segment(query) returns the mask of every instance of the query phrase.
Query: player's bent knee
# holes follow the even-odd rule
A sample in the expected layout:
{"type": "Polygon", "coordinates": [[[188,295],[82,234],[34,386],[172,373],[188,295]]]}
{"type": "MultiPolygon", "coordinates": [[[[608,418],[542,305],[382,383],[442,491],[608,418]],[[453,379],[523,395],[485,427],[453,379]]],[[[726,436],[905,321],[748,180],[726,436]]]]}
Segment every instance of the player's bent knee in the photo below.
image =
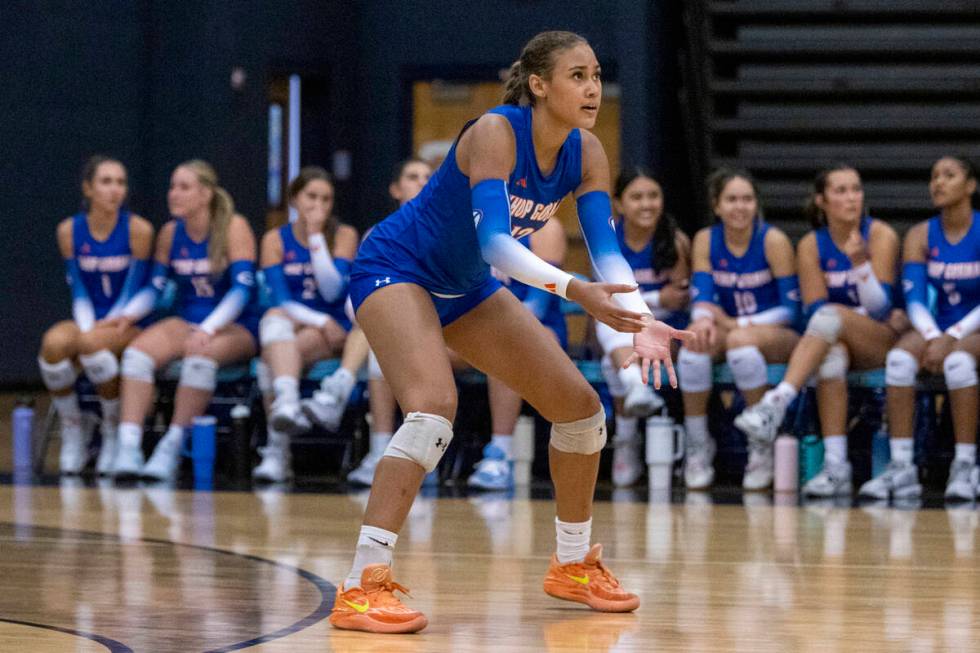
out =
{"type": "Polygon", "coordinates": [[[107,349],[102,349],[90,354],[83,354],[79,356],[79,360],[87,376],[91,382],[97,386],[107,383],[115,379],[119,374],[120,369],[117,357],[112,352],[107,349]]]}
{"type": "Polygon", "coordinates": [[[957,390],[978,385],[977,362],[973,355],[965,351],[954,351],[945,358],[943,367],[946,384],[949,390],[957,390]]]}
{"type": "Polygon", "coordinates": [[[187,356],[182,361],[179,385],[209,392],[215,390],[218,365],[216,360],[202,356],[187,356]]]}
{"type": "Polygon", "coordinates": [[[756,345],[747,345],[730,349],[726,353],[726,360],[731,370],[736,387],[740,390],[753,390],[765,386],[767,382],[767,364],[763,355],[756,345]]]}
{"type": "Polygon", "coordinates": [[[433,471],[449,445],[453,436],[452,424],[445,418],[439,415],[419,412],[410,412],[406,416],[402,424],[392,437],[385,451],[384,456],[406,459],[414,462],[424,468],[427,473],[433,471]]]}
{"type": "Polygon", "coordinates": [[[902,387],[911,387],[915,385],[917,375],[919,368],[918,360],[910,353],[904,349],[896,348],[889,351],[886,357],[886,363],[885,378],[887,386],[902,387]]]}
{"type": "Polygon", "coordinates": [[[39,357],[38,362],[43,382],[48,389],[52,391],[57,391],[64,390],[73,386],[77,378],[77,373],[70,360],[66,359],[53,363],[47,362],[43,357],[39,357]]]}
{"type": "Polygon", "coordinates": [[[807,324],[806,335],[811,335],[822,339],[832,345],[837,343],[842,326],[842,319],[840,313],[836,307],[828,305],[823,305],[814,313],[807,324]]]}
{"type": "Polygon", "coordinates": [[[156,364],[154,360],[151,356],[140,350],[130,346],[125,349],[122,357],[121,370],[122,377],[148,383],[153,383],[156,364]]]}
{"type": "Polygon", "coordinates": [[[710,391],[712,387],[712,360],[710,354],[693,352],[683,347],[679,351],[677,368],[680,389],[684,392],[697,393],[710,391]]]}
{"type": "Polygon", "coordinates": [[[567,453],[590,455],[599,452],[605,445],[607,439],[606,426],[606,416],[604,410],[600,405],[598,412],[591,416],[574,422],[556,423],[552,424],[550,443],[556,450],[567,453]]]}
{"type": "Polygon", "coordinates": [[[295,340],[295,331],[293,323],[289,318],[281,314],[269,311],[260,321],[259,328],[260,344],[264,346],[279,342],[290,342],[295,340]]]}
{"type": "Polygon", "coordinates": [[[846,347],[838,343],[832,346],[824,358],[818,370],[818,378],[821,380],[841,380],[846,378],[849,365],[849,356],[846,347]]]}

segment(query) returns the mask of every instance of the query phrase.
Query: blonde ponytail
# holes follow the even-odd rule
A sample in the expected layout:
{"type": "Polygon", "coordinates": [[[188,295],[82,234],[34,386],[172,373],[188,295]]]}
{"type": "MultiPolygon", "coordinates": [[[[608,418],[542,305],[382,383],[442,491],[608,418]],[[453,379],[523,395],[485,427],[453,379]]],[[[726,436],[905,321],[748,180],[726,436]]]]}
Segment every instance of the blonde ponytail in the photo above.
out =
{"type": "Polygon", "coordinates": [[[208,255],[212,275],[217,275],[222,273],[228,265],[228,258],[227,254],[229,226],[235,210],[233,199],[225,189],[218,185],[218,177],[213,167],[205,161],[198,159],[185,162],[179,166],[190,169],[195,175],[198,182],[212,190],[212,198],[209,204],[209,216],[208,255]]]}

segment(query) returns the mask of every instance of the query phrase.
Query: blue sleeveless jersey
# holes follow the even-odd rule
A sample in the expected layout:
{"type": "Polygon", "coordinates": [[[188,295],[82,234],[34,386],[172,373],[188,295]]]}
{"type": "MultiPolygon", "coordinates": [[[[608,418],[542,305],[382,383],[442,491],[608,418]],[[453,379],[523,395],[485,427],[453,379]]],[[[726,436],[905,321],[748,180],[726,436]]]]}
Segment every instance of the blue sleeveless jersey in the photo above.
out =
{"type": "Polygon", "coordinates": [[[283,258],[282,267],[290,298],[314,310],[326,313],[348,330],[352,327],[344,309],[346,294],[342,295],[339,299],[331,303],[326,302],[318,291],[316,279],[313,270],[309,249],[297,241],[291,224],[284,224],[279,230],[283,248],[283,258]]]}
{"type": "Polygon", "coordinates": [[[131,257],[129,224],[130,216],[128,211],[120,210],[118,214],[116,224],[108,238],[103,241],[96,240],[89,231],[86,214],[81,212],[73,216],[73,254],[79,268],[81,280],[94,307],[96,319],[103,319],[118,299],[130,266],[131,257]]]}
{"type": "Polygon", "coordinates": [[[960,320],[980,303],[980,212],[974,211],[970,229],[956,245],[949,243],[943,230],[940,216],[932,217],[928,223],[928,244],[927,277],[929,285],[935,290],[937,297],[935,315],[938,328],[945,330],[960,320]]]}
{"type": "MultiPolygon", "coordinates": [[[[490,267],[482,258],[473,219],[469,178],[462,174],[456,162],[456,140],[443,163],[417,196],[376,226],[363,243],[353,266],[352,279],[391,272],[410,280],[439,295],[457,296],[476,290],[490,278],[490,267]]],[[[562,199],[581,184],[581,136],[578,130],[572,130],[559,152],[553,172],[545,176],[538,167],[531,134],[532,108],[504,105],[488,112],[506,117],[514,131],[516,142],[516,163],[508,181],[512,235],[518,238],[530,235],[554,215],[562,199]]]]}
{"type": "MultiPolygon", "coordinates": [[[[563,347],[567,347],[567,325],[561,309],[561,298],[551,293],[544,317],[539,321],[555,333],[563,347]]],[[[518,300],[524,301],[531,287],[516,279],[508,278],[503,283],[506,288],[515,295],[518,300]]],[[[531,236],[527,235],[517,239],[520,243],[531,250],[531,236]]]]}
{"type": "Polygon", "coordinates": [[[779,306],[780,298],[776,282],[765,256],[764,240],[770,225],[756,221],[748,249],[741,257],[733,256],[725,243],[723,225],[719,223],[711,227],[710,260],[716,297],[719,306],[731,317],[749,316],[779,306]]]}
{"type": "MultiPolygon", "coordinates": [[[[625,240],[625,230],[622,217],[614,222],[616,236],[620,251],[632,270],[641,293],[662,289],[670,280],[670,269],[663,269],[658,272],[653,269],[653,241],[652,237],[641,250],[637,251],[632,249],[625,240]]],[[[689,320],[689,314],[685,311],[671,311],[655,307],[652,311],[656,318],[678,328],[686,325],[689,320]]]]}
{"type": "MultiPolygon", "coordinates": [[[[833,241],[828,228],[825,226],[815,231],[817,243],[820,267],[824,274],[824,278],[828,293],[827,301],[858,309],[862,308],[860,302],[856,286],[850,273],[852,265],[848,256],[841,251],[833,241]]],[[[872,219],[866,216],[862,220],[860,227],[861,236],[868,243],[872,219]]]]}
{"type": "MultiPolygon", "coordinates": [[[[176,313],[185,320],[194,324],[199,324],[211,313],[231,287],[231,275],[228,267],[219,277],[212,276],[208,250],[209,237],[197,243],[187,234],[184,219],[175,219],[176,225],[170,252],[171,275],[177,286],[177,294],[174,306],[176,313]]],[[[253,295],[236,322],[243,323],[257,316],[253,295]]]]}

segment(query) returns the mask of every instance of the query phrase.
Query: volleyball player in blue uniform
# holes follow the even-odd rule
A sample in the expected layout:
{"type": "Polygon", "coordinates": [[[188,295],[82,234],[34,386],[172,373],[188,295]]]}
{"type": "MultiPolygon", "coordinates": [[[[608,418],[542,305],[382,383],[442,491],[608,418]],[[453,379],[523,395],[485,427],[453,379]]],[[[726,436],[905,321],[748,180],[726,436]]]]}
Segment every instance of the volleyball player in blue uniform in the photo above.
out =
{"type": "Polygon", "coordinates": [[[863,186],[860,175],[850,166],[842,165],[820,172],[816,177],[808,211],[815,228],[800,241],[798,251],[800,285],[807,318],[807,329],[791,356],[783,381],[735,419],[735,425],[752,438],[772,440],[785,415],[786,409],[812,374],[817,374],[817,402],[825,451],[823,467],[803,488],[804,495],[823,497],[851,494],[851,468],[847,456],[847,373],[849,369],[881,368],[899,333],[888,323],[899,252],[898,236],[888,224],[865,215],[863,186]]]}
{"type": "MultiPolygon", "coordinates": [[[[688,488],[703,489],[713,482],[712,461],[716,446],[707,431],[707,406],[712,384],[712,363],[725,357],[734,377],[735,384],[750,406],[760,401],[767,388],[767,363],[786,362],[800,337],[794,329],[799,313],[799,293],[793,247],[785,234],[761,221],[757,191],[751,177],[744,171],[721,169],[709,177],[708,186],[713,209],[720,222],[697,232],[692,248],[693,288],[692,329],[698,336],[683,346],[677,360],[684,401],[686,436],[685,480],[688,488]]],[[[750,437],[748,462],[743,479],[743,489],[763,490],[772,484],[772,440],[750,437]]]]}
{"type": "Polygon", "coordinates": [[[886,368],[888,424],[891,441],[892,461],[886,471],[862,486],[860,496],[877,499],[917,497],[922,493],[913,459],[913,435],[916,375],[921,367],[933,374],[943,372],[948,390],[956,445],[945,494],[948,500],[972,501],[978,490],[976,451],[978,401],[977,357],[980,352],[980,213],[973,209],[972,198],[977,189],[977,172],[967,159],[947,156],[933,164],[929,188],[934,207],[941,213],[912,227],[905,236],[902,278],[908,316],[915,329],[903,335],[887,356],[886,368]],[[935,307],[930,309],[929,292],[936,293],[935,307]]]}
{"type": "Polygon", "coordinates": [[[126,169],[119,161],[103,156],[94,156],[83,166],[82,188],[86,209],[62,221],[57,228],[58,247],[66,263],[68,283],[71,289],[73,319],[59,322],[44,333],[38,360],[43,381],[50,392],[61,424],[60,470],[72,474],[81,472],[88,462],[88,442],[81,424],[81,413],[74,387],[79,363],[99,394],[102,417],[100,429],[102,444],[96,464],[97,474],[109,473],[114,458],[119,416],[119,356],[124,348],[139,332],[138,327],[119,319],[121,309],[146,281],[154,231],[148,221],[122,208],[128,189],[126,169]]]}
{"type": "Polygon", "coordinates": [[[122,361],[122,411],[115,471],[117,476],[141,476],[162,481],[176,478],[184,432],[194,418],[203,414],[211,400],[219,366],[250,359],[257,351],[259,318],[253,299],[255,255],[255,240],[247,220],[234,212],[232,197],[218,185],[214,169],[204,161],[194,160],[179,165],[172,174],[168,202],[171,214],[178,217],[164,225],[157,240],[151,283],[123,308],[123,315],[137,320],[148,313],[170,278],[177,285],[176,315],[156,323],[141,334],[125,350],[122,361]],[[171,423],[148,461],[144,465],[142,449],[143,421],[151,405],[156,369],[183,356],[171,423]]]}
{"type": "Polygon", "coordinates": [[[351,571],[338,591],[330,621],[335,627],[380,632],[413,632],[425,627],[427,618],[395,597],[390,568],[396,538],[424,475],[435,467],[451,441],[456,405],[455,384],[446,349],[447,344],[471,364],[506,383],[553,423],[550,456],[557,503],[557,552],[544,584],[547,593],[606,611],[628,611],[637,608],[640,599],[624,590],[601,562],[601,545],[590,546],[592,501],[600,451],[605,441],[605,419],[598,397],[549,331],[490,275],[490,266],[527,284],[579,302],[589,313],[617,328],[635,333],[634,353],[647,367],[652,362],[656,384],[663,363],[672,376],[670,337],[684,334],[652,318],[615,243],[609,198],[608,162],[597,138],[580,128],[593,126],[601,99],[600,68],[586,40],[567,32],[545,32],[531,39],[512,68],[503,105],[466,126],[440,168],[417,197],[375,228],[362,245],[352,271],[350,293],[357,317],[406,416],[377,468],[351,571]],[[584,283],[540,260],[516,240],[537,230],[552,216],[562,198],[575,192],[580,223],[599,278],[606,283],[584,283]]]}
{"type": "MultiPolygon", "coordinates": [[[[469,487],[486,490],[506,491],[514,488],[512,446],[513,436],[523,403],[521,396],[495,377],[489,376],[487,381],[492,432],[490,441],[484,449],[483,455],[468,480],[469,487]]],[[[561,299],[557,295],[508,277],[504,274],[494,270],[498,278],[539,321],[550,330],[563,349],[567,349],[567,325],[561,309],[561,299]]],[[[518,242],[528,248],[538,257],[559,268],[564,261],[567,244],[564,228],[558,220],[549,220],[542,228],[532,234],[519,238],[518,242]]]]}
{"type": "MultiPolygon", "coordinates": [[[[673,217],[665,212],[662,186],[650,173],[639,168],[631,168],[620,173],[615,184],[613,199],[614,210],[620,216],[615,227],[619,249],[632,269],[642,295],[655,317],[673,326],[682,326],[690,320],[686,309],[690,299],[690,239],[676,227],[673,217]]],[[[640,453],[640,442],[637,431],[639,417],[647,417],[663,406],[663,401],[641,378],[639,367],[635,365],[623,367],[623,363],[632,353],[632,337],[597,322],[596,335],[603,352],[602,370],[614,402],[616,417],[612,477],[615,486],[624,487],[636,483],[645,468],[640,453]]]]}
{"type": "Polygon", "coordinates": [[[301,410],[299,400],[299,376],[303,368],[318,360],[338,356],[352,325],[344,310],[350,267],[358,246],[358,234],[354,228],[340,223],[333,214],[335,188],[325,169],[311,166],[303,168],[289,186],[288,195],[298,214],[297,220],[266,233],[261,243],[261,260],[265,283],[270,292],[273,305],[262,318],[259,329],[263,360],[257,373],[259,387],[267,403],[267,444],[262,450],[262,461],[252,474],[258,480],[281,483],[291,477],[289,436],[309,429],[311,424],[301,410]]]}

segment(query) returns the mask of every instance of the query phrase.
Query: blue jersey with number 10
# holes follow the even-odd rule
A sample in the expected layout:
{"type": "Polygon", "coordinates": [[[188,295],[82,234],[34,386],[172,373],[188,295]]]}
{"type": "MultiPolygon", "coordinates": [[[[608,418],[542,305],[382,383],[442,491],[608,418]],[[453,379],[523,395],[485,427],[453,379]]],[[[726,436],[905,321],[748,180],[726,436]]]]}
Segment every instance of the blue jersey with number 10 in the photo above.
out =
{"type": "Polygon", "coordinates": [[[73,216],[72,230],[73,246],[73,255],[77,264],[80,278],[92,303],[96,319],[103,319],[120,296],[131,263],[130,232],[129,228],[130,216],[128,211],[120,209],[115,226],[107,239],[100,241],[94,238],[89,230],[86,213],[81,212],[73,216]]]}
{"type": "Polygon", "coordinates": [[[716,302],[730,317],[743,317],[753,315],[781,305],[779,290],[766,258],[764,244],[769,225],[756,220],[748,249],[741,257],[733,256],[725,242],[723,225],[719,223],[711,227],[710,260],[716,302]]]}

